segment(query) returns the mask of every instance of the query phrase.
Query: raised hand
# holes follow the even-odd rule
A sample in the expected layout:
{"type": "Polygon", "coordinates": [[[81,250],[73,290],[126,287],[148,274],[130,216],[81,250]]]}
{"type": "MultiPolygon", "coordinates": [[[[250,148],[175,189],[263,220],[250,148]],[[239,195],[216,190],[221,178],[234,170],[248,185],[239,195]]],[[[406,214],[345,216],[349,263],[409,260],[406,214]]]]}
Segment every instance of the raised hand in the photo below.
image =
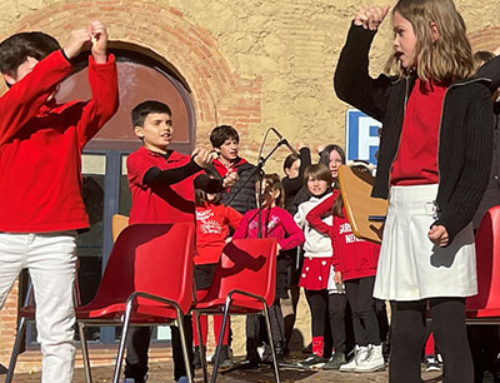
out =
{"type": "Polygon", "coordinates": [[[63,50],[67,58],[70,59],[74,58],[80,53],[83,48],[85,44],[89,43],[91,40],[91,36],[88,29],[79,29],[71,31],[69,41],[63,46],[63,50]]]}
{"type": "Polygon", "coordinates": [[[355,17],[354,24],[373,31],[377,30],[387,15],[390,8],[387,4],[385,7],[375,6],[370,6],[362,7],[358,12],[355,17]]]}
{"type": "Polygon", "coordinates": [[[222,184],[223,187],[226,188],[234,186],[237,181],[238,181],[239,177],[237,172],[233,170],[230,170],[223,179],[222,184]]]}
{"type": "Polygon", "coordinates": [[[97,21],[93,21],[89,23],[88,31],[91,39],[91,52],[96,62],[101,64],[107,62],[107,45],[108,39],[106,27],[101,22],[97,21]]]}
{"type": "Polygon", "coordinates": [[[193,160],[199,167],[203,168],[207,168],[209,167],[212,160],[212,156],[209,151],[206,150],[202,148],[198,148],[194,150],[192,154],[193,160]]]}

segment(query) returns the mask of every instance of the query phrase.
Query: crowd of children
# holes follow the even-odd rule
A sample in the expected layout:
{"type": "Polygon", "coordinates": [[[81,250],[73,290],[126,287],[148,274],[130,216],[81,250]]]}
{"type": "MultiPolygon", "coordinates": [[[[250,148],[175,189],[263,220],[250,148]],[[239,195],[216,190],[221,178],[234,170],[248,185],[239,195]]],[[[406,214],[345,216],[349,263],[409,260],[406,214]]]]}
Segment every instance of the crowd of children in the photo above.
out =
{"type": "MultiPolygon", "coordinates": [[[[389,63],[396,76],[373,79],[368,75],[368,52],[377,30],[389,12],[389,7],[365,6],[356,14],[336,69],[334,83],[337,96],[384,123],[373,195],[391,200],[381,246],[356,237],[351,230],[337,180],[339,167],[347,161],[341,145],[329,145],[319,150],[319,162],[312,164],[310,149],[300,144],[300,155],[292,154],[284,162],[284,179],[277,174],[260,174],[258,168],[239,156],[240,136],[232,125],[217,125],[210,134],[211,151],[197,147],[189,156],[170,149],[176,119],[169,107],[161,101],[146,100],[132,109],[133,130],[143,145],[127,159],[128,179],[132,197],[130,224],[196,222],[195,282],[197,300],[206,296],[226,242],[243,238],[276,238],[278,249],[276,296],[270,311],[272,335],[279,363],[286,360],[300,287],[304,289],[311,316],[312,354],[297,364],[302,367],[363,373],[385,369],[384,344],[387,340],[385,301],[391,301],[392,316],[390,382],[420,382],[420,365],[426,340],[425,315],[429,307],[433,328],[424,354],[434,359],[433,368],[440,368],[435,359],[434,335],[445,364],[445,381],[472,383],[473,369],[465,327],[465,298],[477,293],[472,219],[487,185],[490,169],[494,126],[491,95],[498,85],[498,69],[487,68],[474,77],[476,69],[462,19],[451,0],[399,0],[392,12],[394,50],[389,63]],[[355,346],[349,354],[347,324],[353,325],[355,346]]],[[[117,74],[113,56],[107,53],[107,31],[100,22],[91,22],[87,29],[72,32],[69,42],[62,48],[52,37],[38,32],[16,34],[0,44],[0,70],[10,89],[0,100],[0,160],[3,175],[0,182],[0,306],[22,268],[29,267],[35,290],[37,328],[44,360],[42,382],[70,383],[74,364],[73,326],[75,321],[72,296],[75,275],[77,231],[89,228],[81,196],[80,169],[82,148],[114,114],[118,106],[117,74]],[[60,82],[72,71],[71,60],[90,44],[89,79],[93,97],[90,101],[58,105],[53,98],[60,82]]],[[[133,328],[127,340],[125,383],[143,383],[147,380],[150,327],[133,328]]],[[[258,350],[263,344],[260,316],[255,314],[246,316],[246,348],[249,365],[257,368],[265,358],[258,350]]],[[[201,349],[207,345],[207,317],[201,316],[201,345],[189,314],[184,318],[187,340],[194,345],[188,351],[192,371],[201,366],[201,349]]],[[[221,367],[232,367],[231,326],[221,335],[221,316],[214,316],[215,340],[222,336],[221,367]]],[[[172,326],[175,382],[188,381],[177,327],[172,326]]],[[[357,171],[370,172],[365,163],[355,163],[357,171]]]]}

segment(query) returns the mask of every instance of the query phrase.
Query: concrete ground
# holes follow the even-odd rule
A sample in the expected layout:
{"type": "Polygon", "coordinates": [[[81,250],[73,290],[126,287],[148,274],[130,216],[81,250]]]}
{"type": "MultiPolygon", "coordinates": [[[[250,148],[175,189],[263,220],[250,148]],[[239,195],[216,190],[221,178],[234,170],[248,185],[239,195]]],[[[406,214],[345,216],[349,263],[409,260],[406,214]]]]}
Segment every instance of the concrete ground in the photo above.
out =
{"type": "MultiPolygon", "coordinates": [[[[342,373],[334,371],[308,370],[309,371],[286,369],[281,369],[281,379],[283,383],[292,383],[294,382],[307,383],[387,383],[387,370],[383,372],[359,374],[353,373],[342,373]]],[[[219,375],[218,382],[225,383],[237,383],[244,382],[263,383],[274,382],[274,376],[270,367],[265,366],[255,370],[246,370],[234,371],[229,374],[219,375]]],[[[162,383],[173,382],[172,362],[168,361],[162,363],[155,363],[150,366],[150,370],[148,383],[162,383]]],[[[112,381],[113,367],[98,367],[93,369],[93,383],[109,383],[112,381]]],[[[40,373],[32,374],[19,374],[15,376],[13,383],[31,383],[40,382],[40,373]]],[[[441,383],[440,373],[427,373],[423,372],[423,377],[426,383],[441,383]]],[[[72,383],[85,383],[84,371],[81,369],[77,369],[72,383]]],[[[202,379],[201,370],[197,370],[195,379],[196,383],[202,383],[202,379]]]]}

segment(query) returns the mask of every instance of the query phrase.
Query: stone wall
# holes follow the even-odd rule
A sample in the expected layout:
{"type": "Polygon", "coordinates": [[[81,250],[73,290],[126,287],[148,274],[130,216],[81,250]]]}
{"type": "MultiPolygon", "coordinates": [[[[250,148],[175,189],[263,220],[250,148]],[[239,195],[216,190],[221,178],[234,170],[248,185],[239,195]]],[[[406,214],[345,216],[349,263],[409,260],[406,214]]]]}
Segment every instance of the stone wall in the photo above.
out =
{"type": "MultiPolygon", "coordinates": [[[[55,36],[62,42],[66,41],[72,28],[85,26],[88,19],[99,19],[108,25],[110,37],[113,41],[132,43],[150,49],[170,63],[183,77],[192,90],[197,120],[197,144],[207,145],[209,131],[215,124],[228,123],[238,128],[242,136],[242,155],[254,162],[265,128],[275,126],[294,144],[302,141],[312,146],[335,142],[344,144],[344,124],[346,105],[337,99],[332,88],[333,70],[352,18],[359,6],[377,3],[371,0],[154,0],[147,1],[130,0],[3,0],[0,16],[0,39],[21,30],[42,30],[55,36]]],[[[465,19],[475,48],[492,50],[500,45],[500,13],[498,0],[457,0],[457,4],[465,19]]],[[[389,22],[385,22],[375,41],[371,56],[373,74],[380,71],[391,47],[389,22]]],[[[11,313],[8,309],[0,313],[0,352],[10,350],[12,334],[11,313]]],[[[281,171],[281,162],[288,153],[282,148],[268,166],[269,171],[281,171]]],[[[301,325],[307,342],[309,337],[308,320],[303,320],[301,325]]],[[[300,309],[306,319],[307,308],[303,304],[300,309]]]]}

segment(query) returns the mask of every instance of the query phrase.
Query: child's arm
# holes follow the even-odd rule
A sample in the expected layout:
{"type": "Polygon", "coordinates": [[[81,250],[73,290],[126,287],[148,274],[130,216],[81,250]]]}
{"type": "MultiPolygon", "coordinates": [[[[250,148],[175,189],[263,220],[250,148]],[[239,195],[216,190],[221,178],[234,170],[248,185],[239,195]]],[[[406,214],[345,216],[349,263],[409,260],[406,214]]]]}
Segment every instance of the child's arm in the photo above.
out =
{"type": "Polygon", "coordinates": [[[241,223],[243,216],[243,215],[231,207],[226,205],[225,210],[225,215],[230,227],[236,231],[239,227],[241,223]]]}
{"type": "MultiPolygon", "coordinates": [[[[443,247],[448,246],[459,232],[471,222],[489,182],[490,170],[492,161],[493,139],[493,126],[494,122],[492,108],[491,95],[487,87],[478,84],[470,89],[470,103],[468,108],[467,119],[464,123],[465,132],[464,139],[467,143],[464,147],[464,159],[460,176],[447,205],[443,208],[433,226],[443,226],[446,231],[439,230],[437,238],[432,238],[433,242],[443,247]],[[448,239],[444,240],[447,235],[448,239]]],[[[432,235],[437,234],[433,231],[432,235]]]]}
{"type": "Polygon", "coordinates": [[[106,29],[104,25],[98,21],[94,21],[89,24],[88,32],[92,39],[91,55],[89,59],[88,77],[92,95],[91,99],[85,106],[77,126],[80,142],[81,150],[85,145],[116,112],[118,108],[119,102],[117,71],[114,55],[107,56],[107,46],[108,38],[106,29]]]}
{"type": "Polygon", "coordinates": [[[42,105],[46,103],[49,97],[55,93],[57,85],[66,77],[71,73],[72,66],[69,60],[77,56],[83,47],[84,44],[90,41],[90,35],[84,30],[75,30],[71,32],[70,39],[63,49],[53,52],[36,64],[32,71],[9,89],[0,99],[0,145],[10,140],[19,130],[23,128],[28,121],[36,115],[42,105]]]}
{"type": "Polygon", "coordinates": [[[250,213],[252,212],[247,212],[242,218],[239,225],[233,235],[232,239],[240,239],[247,238],[247,236],[249,221],[250,213]]]}
{"type": "Polygon", "coordinates": [[[280,219],[286,232],[288,236],[280,241],[278,243],[280,250],[287,250],[292,249],[301,245],[305,242],[305,237],[302,231],[296,223],[294,222],[293,218],[287,211],[283,210],[280,219]]]}
{"type": "Polygon", "coordinates": [[[313,209],[307,214],[306,219],[313,228],[322,234],[329,235],[331,228],[332,227],[322,221],[322,218],[326,216],[331,215],[333,211],[333,207],[335,200],[339,194],[337,192],[330,197],[325,200],[313,209]]]}
{"type": "MultiPolygon", "coordinates": [[[[371,78],[369,74],[369,53],[372,42],[378,28],[378,24],[372,22],[370,28],[370,22],[363,20],[364,16],[364,10],[360,10],[349,31],[346,43],[340,55],[334,78],[334,87],[338,97],[367,114],[380,121],[384,120],[388,98],[388,90],[391,84],[390,79],[386,76],[381,76],[377,79],[371,78]]],[[[387,7],[383,9],[379,7],[369,7],[374,9],[373,16],[377,10],[377,21],[381,22],[385,17],[388,11],[387,7]]]]}

